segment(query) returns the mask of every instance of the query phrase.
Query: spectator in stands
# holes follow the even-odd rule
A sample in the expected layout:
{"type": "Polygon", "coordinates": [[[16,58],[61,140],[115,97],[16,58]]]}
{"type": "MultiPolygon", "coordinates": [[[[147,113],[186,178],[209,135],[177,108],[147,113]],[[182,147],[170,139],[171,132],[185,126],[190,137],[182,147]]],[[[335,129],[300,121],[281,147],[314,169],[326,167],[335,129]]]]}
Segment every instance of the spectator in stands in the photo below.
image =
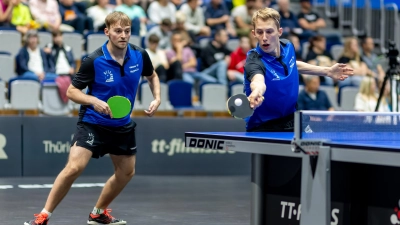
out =
{"type": "Polygon", "coordinates": [[[218,82],[222,84],[227,84],[227,66],[230,61],[230,56],[229,56],[231,52],[226,48],[226,44],[228,40],[228,34],[226,30],[220,29],[216,31],[214,36],[214,40],[210,41],[206,47],[201,50],[201,54],[202,68],[203,68],[202,72],[210,75],[217,78],[218,82]]]}
{"type": "Polygon", "coordinates": [[[103,31],[105,27],[106,29],[105,20],[106,16],[111,13],[113,9],[109,4],[109,0],[96,0],[94,6],[89,7],[86,11],[88,17],[92,18],[95,32],[96,31],[103,31]]]}
{"type": "Polygon", "coordinates": [[[34,20],[40,24],[42,28],[50,31],[54,30],[58,30],[60,29],[62,20],[61,15],[59,10],[59,6],[56,0],[29,0],[29,6],[34,20]]]}
{"type": "Polygon", "coordinates": [[[244,80],[244,67],[246,59],[247,53],[251,48],[250,44],[250,40],[248,36],[243,36],[241,37],[240,38],[240,44],[238,48],[230,54],[230,63],[228,67],[228,71],[227,74],[228,78],[230,81],[234,81],[243,82],[244,80]]]}
{"type": "Polygon", "coordinates": [[[150,30],[147,32],[145,40],[146,46],[148,45],[148,40],[150,35],[154,34],[158,36],[160,39],[159,44],[159,48],[164,50],[168,48],[170,48],[171,40],[171,33],[173,25],[171,22],[171,20],[167,18],[168,19],[163,19],[160,25],[159,26],[155,26],[150,30]]]}
{"type": "Polygon", "coordinates": [[[175,5],[168,0],[158,0],[151,3],[147,11],[149,19],[151,22],[158,25],[162,23],[163,19],[169,19],[174,25],[176,21],[175,18],[176,9],[175,5]]]}
{"type": "Polygon", "coordinates": [[[298,20],[295,14],[291,11],[290,10],[290,0],[278,0],[278,11],[281,17],[280,24],[280,25],[283,29],[283,34],[285,35],[286,34],[293,33],[297,35],[302,35],[303,31],[298,23],[298,20]]]}
{"type": "Polygon", "coordinates": [[[213,35],[217,30],[222,29],[226,29],[230,35],[235,36],[236,36],[236,32],[233,27],[230,20],[229,10],[227,8],[225,4],[222,0],[212,0],[206,5],[205,14],[206,23],[211,29],[213,35]]]}
{"type": "Polygon", "coordinates": [[[302,56],[302,50],[299,38],[297,38],[299,37],[293,34],[289,34],[287,38],[288,38],[293,45],[295,49],[296,61],[303,61],[302,56]]]}
{"type": "Polygon", "coordinates": [[[179,68],[182,72],[182,76],[184,81],[194,84],[196,80],[210,82],[216,82],[217,80],[213,77],[207,74],[197,71],[197,61],[195,55],[189,47],[185,47],[186,44],[180,32],[175,31],[171,38],[171,42],[172,48],[166,51],[168,61],[170,65],[170,70],[175,71],[179,71],[179,68]]]}
{"type": "Polygon", "coordinates": [[[366,37],[361,40],[362,54],[362,59],[366,64],[372,75],[376,78],[381,81],[383,81],[385,74],[385,72],[382,67],[380,63],[380,61],[376,53],[373,52],[374,48],[374,42],[372,38],[370,37],[366,37]]]}
{"type": "Polygon", "coordinates": [[[115,11],[120,11],[128,15],[128,17],[132,20],[132,24],[131,35],[141,36],[140,35],[140,30],[141,24],[146,25],[147,21],[147,18],[144,10],[139,6],[135,4],[136,0],[123,0],[123,4],[120,5],[115,8],[115,11]]]}
{"type": "Polygon", "coordinates": [[[37,26],[35,22],[33,20],[28,6],[22,3],[21,4],[21,0],[16,0],[16,3],[12,11],[11,21],[11,25],[17,28],[15,29],[17,30],[23,34],[23,35],[26,34],[28,30],[32,27],[33,28],[38,28],[34,26],[36,25],[37,26]]]}
{"type": "Polygon", "coordinates": [[[166,52],[165,51],[158,48],[158,44],[160,40],[160,39],[157,35],[153,34],[149,36],[148,45],[146,49],[155,70],[158,75],[161,82],[167,82],[167,81],[172,79],[173,78],[168,79],[167,75],[167,71],[169,68],[169,64],[166,56],[166,52]]]}
{"type": "Polygon", "coordinates": [[[74,76],[76,67],[75,63],[72,48],[69,46],[64,44],[63,41],[63,35],[61,31],[53,31],[52,34],[53,42],[49,43],[45,46],[44,51],[45,53],[51,55],[50,59],[54,62],[51,64],[55,65],[55,73],[59,75],[65,75],[74,76]]]}
{"type": "MultiPolygon", "coordinates": [[[[360,111],[368,112],[372,112],[375,111],[378,99],[376,89],[376,82],[374,78],[369,76],[364,76],[361,82],[359,90],[359,94],[358,92],[355,99],[355,110],[360,111]]],[[[383,99],[380,103],[378,110],[380,112],[390,112],[389,104],[385,101],[383,99]]]]}
{"type": "Polygon", "coordinates": [[[19,4],[18,3],[17,0],[0,0],[0,26],[7,27],[11,25],[11,20],[14,7],[19,4]]]}
{"type": "Polygon", "coordinates": [[[39,44],[38,34],[36,30],[29,30],[25,37],[25,44],[20,50],[17,56],[16,60],[17,64],[16,68],[18,76],[25,78],[32,78],[41,81],[45,79],[48,80],[54,80],[58,75],[54,73],[55,69],[53,62],[50,58],[50,55],[46,54],[43,50],[39,48],[38,44],[39,44]]]}
{"type": "Polygon", "coordinates": [[[358,42],[357,38],[353,37],[345,39],[344,48],[342,56],[339,58],[338,63],[344,63],[346,64],[354,70],[354,74],[353,76],[349,76],[346,80],[339,82],[339,86],[349,86],[347,85],[359,86],[361,82],[363,76],[366,76],[368,73],[368,69],[367,65],[363,61],[360,55],[358,42]]]}
{"type": "Polygon", "coordinates": [[[191,47],[196,42],[196,38],[194,34],[190,31],[187,30],[185,26],[186,16],[185,14],[180,11],[177,11],[176,14],[176,20],[175,31],[179,31],[183,37],[187,44],[187,46],[191,47]]]}
{"type": "Polygon", "coordinates": [[[327,95],[324,90],[319,90],[320,84],[320,80],[318,76],[317,76],[308,75],[304,76],[305,85],[304,90],[303,90],[299,93],[297,105],[298,105],[298,110],[325,110],[334,111],[334,109],[327,95]]]}
{"type": "Polygon", "coordinates": [[[81,34],[83,34],[85,30],[92,31],[94,30],[92,17],[85,16],[87,15],[81,13],[75,5],[74,1],[72,0],[60,0],[59,11],[60,9],[60,14],[62,18],[62,23],[73,27],[75,31],[81,34]]]}
{"type": "MultiPolygon", "coordinates": [[[[310,64],[319,66],[330,67],[337,63],[336,62],[333,58],[329,51],[326,50],[326,39],[325,37],[320,35],[316,35],[316,36],[311,37],[309,41],[310,44],[308,52],[305,61],[310,64]]],[[[331,78],[327,77],[322,77],[321,75],[320,79],[321,83],[325,85],[332,86],[334,85],[334,81],[331,78]]]]}
{"type": "Polygon", "coordinates": [[[318,13],[314,12],[312,9],[311,0],[300,0],[301,10],[301,11],[298,16],[298,22],[301,27],[306,30],[313,31],[317,31],[322,28],[326,27],[326,23],[324,19],[320,17],[318,13]]]}
{"type": "Polygon", "coordinates": [[[196,35],[205,36],[209,36],[211,35],[211,31],[210,27],[206,26],[205,23],[204,14],[203,9],[199,6],[198,5],[198,0],[188,0],[187,2],[182,5],[179,11],[185,14],[186,18],[185,27],[188,31],[192,32],[196,35]]]}
{"type": "Polygon", "coordinates": [[[255,11],[261,8],[262,8],[262,0],[247,0],[245,5],[243,5],[233,8],[232,12],[232,16],[236,29],[236,34],[240,36],[244,36],[248,35],[253,28],[252,23],[252,16],[255,11]]]}

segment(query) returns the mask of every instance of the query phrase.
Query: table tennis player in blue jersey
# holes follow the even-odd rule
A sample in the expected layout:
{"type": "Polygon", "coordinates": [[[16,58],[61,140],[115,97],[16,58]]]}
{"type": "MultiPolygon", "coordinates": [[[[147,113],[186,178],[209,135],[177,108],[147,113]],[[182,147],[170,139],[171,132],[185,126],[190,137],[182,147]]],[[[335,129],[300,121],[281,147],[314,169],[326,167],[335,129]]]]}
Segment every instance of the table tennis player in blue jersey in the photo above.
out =
{"type": "MultiPolygon", "coordinates": [[[[87,224],[107,224],[114,225],[127,223],[123,220],[117,219],[110,215],[111,210],[107,207],[116,198],[133,176],[135,172],[136,149],[135,132],[135,125],[130,116],[141,76],[146,76],[154,98],[146,112],[149,117],[155,113],[160,103],[160,83],[147,52],[143,49],[129,43],[132,22],[127,15],[121,12],[113,12],[106,17],[105,21],[106,27],[104,31],[108,41],[84,59],[80,68],[67,92],[67,96],[73,101],[82,105],[80,109],[76,132],[73,138],[67,164],[56,179],[51,190],[44,208],[34,219],[25,223],[25,225],[47,225],[52,213],[67,193],[73,183],[85,168],[91,158],[99,158],[109,153],[115,169],[114,174],[106,183],[93,210],[89,214],[87,224]],[[112,111],[107,103],[108,99],[116,95],[126,97],[131,103],[129,112],[124,118],[113,118],[112,111]],[[86,95],[81,90],[88,87],[86,95]]],[[[65,211],[60,213],[71,214],[65,211]]]]}
{"type": "Polygon", "coordinates": [[[344,64],[336,64],[331,67],[321,67],[312,65],[302,62],[296,61],[295,50],[292,43],[285,39],[279,39],[282,34],[282,29],[279,24],[280,16],[278,12],[271,8],[265,8],[257,11],[253,14],[252,21],[253,27],[252,34],[258,41],[257,47],[248,52],[245,67],[245,79],[244,84],[245,88],[245,92],[249,99],[251,108],[255,109],[253,115],[246,119],[246,131],[293,131],[293,122],[299,87],[299,73],[311,75],[327,76],[339,80],[343,80],[353,74],[353,70],[344,64]]]}

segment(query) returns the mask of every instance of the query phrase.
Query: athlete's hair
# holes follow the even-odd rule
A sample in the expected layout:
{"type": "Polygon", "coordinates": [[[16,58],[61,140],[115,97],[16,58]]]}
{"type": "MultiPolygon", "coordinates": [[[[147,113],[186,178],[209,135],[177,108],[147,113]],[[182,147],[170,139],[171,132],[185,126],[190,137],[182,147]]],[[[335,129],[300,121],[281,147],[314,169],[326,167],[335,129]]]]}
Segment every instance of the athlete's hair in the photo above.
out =
{"type": "Polygon", "coordinates": [[[264,9],[260,9],[253,13],[252,20],[252,24],[254,29],[255,28],[257,20],[260,19],[264,21],[266,21],[270,19],[273,19],[275,23],[277,28],[279,29],[280,25],[279,23],[280,19],[280,15],[279,12],[272,8],[262,8],[264,9]]]}
{"type": "Polygon", "coordinates": [[[118,22],[123,27],[127,26],[131,26],[131,20],[125,13],[117,11],[115,11],[111,13],[105,18],[105,24],[108,29],[113,25],[117,24],[118,22]]]}

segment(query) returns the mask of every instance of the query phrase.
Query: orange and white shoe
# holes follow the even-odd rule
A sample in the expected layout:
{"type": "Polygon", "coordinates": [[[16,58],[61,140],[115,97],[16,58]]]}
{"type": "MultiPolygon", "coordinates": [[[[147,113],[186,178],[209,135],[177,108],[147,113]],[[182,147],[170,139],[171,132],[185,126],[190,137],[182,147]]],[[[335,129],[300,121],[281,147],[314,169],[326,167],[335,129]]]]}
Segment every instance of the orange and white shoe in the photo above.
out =
{"type": "Polygon", "coordinates": [[[47,225],[48,221],[48,215],[45,213],[40,213],[38,214],[34,214],[35,219],[33,220],[28,221],[23,224],[25,225],[47,225]]]}
{"type": "MultiPolygon", "coordinates": [[[[95,215],[91,213],[90,213],[87,224],[92,225],[125,225],[126,223],[127,222],[120,219],[117,219],[110,215],[109,212],[110,214],[112,210],[110,209],[106,209],[105,208],[104,213],[95,215]]],[[[30,225],[29,223],[28,225],[30,225]]]]}

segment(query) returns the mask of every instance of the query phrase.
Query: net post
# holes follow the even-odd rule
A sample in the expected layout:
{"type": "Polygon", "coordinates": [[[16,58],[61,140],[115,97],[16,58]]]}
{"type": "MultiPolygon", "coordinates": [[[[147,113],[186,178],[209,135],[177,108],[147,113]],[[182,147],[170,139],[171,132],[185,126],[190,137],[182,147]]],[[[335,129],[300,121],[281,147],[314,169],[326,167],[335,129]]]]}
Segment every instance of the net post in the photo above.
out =
{"type": "Polygon", "coordinates": [[[302,112],[301,111],[297,111],[295,112],[294,127],[294,133],[295,137],[294,135],[295,140],[300,140],[301,138],[301,129],[302,123],[301,119],[302,115],[301,116],[302,112]]]}

